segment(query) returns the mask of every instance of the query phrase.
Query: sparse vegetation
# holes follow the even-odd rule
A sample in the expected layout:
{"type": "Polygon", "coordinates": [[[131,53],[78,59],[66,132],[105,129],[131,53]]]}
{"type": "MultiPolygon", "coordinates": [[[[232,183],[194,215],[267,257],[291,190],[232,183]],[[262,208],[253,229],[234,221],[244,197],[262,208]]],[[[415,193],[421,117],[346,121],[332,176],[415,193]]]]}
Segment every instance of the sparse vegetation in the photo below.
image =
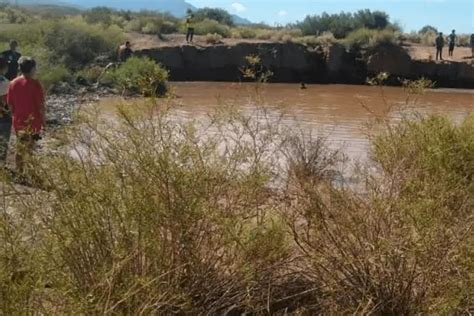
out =
{"type": "Polygon", "coordinates": [[[227,25],[223,24],[220,23],[214,20],[212,20],[206,19],[202,21],[195,24],[195,30],[196,34],[201,35],[214,34],[218,34],[221,36],[226,38],[231,36],[231,30],[227,25]]]}
{"type": "Polygon", "coordinates": [[[218,44],[222,43],[222,36],[218,34],[214,33],[215,34],[207,34],[206,37],[206,43],[215,45],[218,44]]]}
{"type": "Polygon", "coordinates": [[[150,59],[146,58],[132,57],[122,64],[117,68],[110,71],[105,75],[104,81],[110,82],[118,88],[124,93],[139,93],[145,96],[163,96],[166,92],[166,84],[168,77],[168,72],[159,65],[150,59]]]}
{"type": "MultiPolygon", "coordinates": [[[[342,153],[331,151],[322,139],[312,137],[285,124],[271,109],[259,108],[245,112],[223,107],[208,120],[198,123],[175,120],[166,100],[154,102],[119,107],[117,122],[102,121],[96,113],[86,114],[62,136],[74,147],[76,143],[78,159],[70,158],[70,148],[53,156],[45,156],[29,162],[35,165],[34,179],[43,179],[37,184],[48,191],[18,192],[15,186],[3,186],[3,207],[0,214],[0,311],[4,314],[33,311],[64,314],[207,313],[316,313],[411,314],[420,313],[455,314],[468,310],[472,280],[472,235],[474,123],[472,115],[459,126],[440,116],[407,118],[397,125],[383,123],[373,141],[372,158],[376,173],[362,173],[363,194],[350,188],[333,185],[333,174],[344,162],[342,153]]],[[[249,57],[248,65],[258,65],[257,57],[249,57]]]]}

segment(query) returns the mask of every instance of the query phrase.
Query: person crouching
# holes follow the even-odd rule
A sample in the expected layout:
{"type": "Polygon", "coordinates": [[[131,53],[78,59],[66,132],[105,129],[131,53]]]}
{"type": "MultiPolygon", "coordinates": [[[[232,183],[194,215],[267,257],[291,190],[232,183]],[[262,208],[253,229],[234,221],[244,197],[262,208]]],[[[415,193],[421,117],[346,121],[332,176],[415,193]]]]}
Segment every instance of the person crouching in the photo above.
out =
{"type": "Polygon", "coordinates": [[[40,135],[45,123],[45,98],[43,89],[39,81],[35,80],[36,70],[36,63],[34,59],[27,57],[22,57],[19,61],[19,67],[22,75],[11,82],[9,86],[7,97],[7,102],[11,108],[12,116],[13,129],[17,137],[16,162],[17,172],[24,173],[24,160],[32,154],[35,142],[41,139],[40,135]]]}

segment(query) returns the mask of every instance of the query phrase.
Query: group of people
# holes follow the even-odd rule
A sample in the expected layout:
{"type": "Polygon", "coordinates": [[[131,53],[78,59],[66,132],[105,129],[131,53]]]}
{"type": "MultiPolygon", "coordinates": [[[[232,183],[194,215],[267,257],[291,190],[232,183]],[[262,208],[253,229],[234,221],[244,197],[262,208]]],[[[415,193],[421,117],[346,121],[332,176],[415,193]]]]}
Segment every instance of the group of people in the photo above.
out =
{"type": "Polygon", "coordinates": [[[39,81],[35,79],[37,66],[35,60],[29,57],[22,57],[17,50],[19,44],[15,41],[10,41],[10,48],[0,54],[0,165],[6,169],[6,162],[12,129],[16,135],[17,143],[15,161],[17,170],[21,175],[24,170],[24,158],[32,153],[35,142],[41,138],[40,134],[45,125],[45,98],[44,91],[39,81]]]}
{"type": "MultiPolygon", "coordinates": [[[[436,60],[443,60],[443,50],[446,43],[445,37],[444,36],[442,32],[440,32],[437,37],[435,42],[436,48],[436,60]]],[[[449,57],[453,57],[454,55],[454,50],[456,46],[457,40],[456,30],[452,30],[451,34],[448,37],[448,46],[449,48],[448,53],[449,57]]],[[[470,44],[472,51],[472,56],[474,59],[474,34],[472,34],[470,38],[470,44]]]]}

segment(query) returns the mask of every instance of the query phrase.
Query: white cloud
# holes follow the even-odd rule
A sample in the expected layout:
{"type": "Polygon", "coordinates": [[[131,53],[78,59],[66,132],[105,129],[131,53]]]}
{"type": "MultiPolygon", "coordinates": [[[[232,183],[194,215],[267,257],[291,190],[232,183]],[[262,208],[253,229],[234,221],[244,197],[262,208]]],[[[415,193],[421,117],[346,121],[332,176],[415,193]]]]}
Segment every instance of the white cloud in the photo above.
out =
{"type": "Polygon", "coordinates": [[[236,2],[231,5],[234,10],[238,13],[241,13],[246,11],[247,9],[244,5],[238,2],[236,2]]]}
{"type": "Polygon", "coordinates": [[[278,16],[283,17],[287,16],[288,14],[288,12],[284,10],[282,10],[278,12],[278,16]]]}

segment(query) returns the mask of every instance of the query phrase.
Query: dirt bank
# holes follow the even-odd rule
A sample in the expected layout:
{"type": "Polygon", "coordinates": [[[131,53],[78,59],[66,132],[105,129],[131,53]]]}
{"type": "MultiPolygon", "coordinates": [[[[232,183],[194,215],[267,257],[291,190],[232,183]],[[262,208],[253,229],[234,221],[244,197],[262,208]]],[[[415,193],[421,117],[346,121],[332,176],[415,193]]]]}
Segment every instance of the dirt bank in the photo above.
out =
{"type": "Polygon", "coordinates": [[[364,84],[367,78],[380,72],[387,72],[391,74],[391,83],[395,84],[402,79],[417,79],[423,77],[436,81],[439,87],[462,88],[474,88],[474,66],[471,59],[456,59],[439,62],[428,60],[414,59],[413,56],[424,56],[417,47],[384,46],[365,52],[348,52],[344,46],[337,44],[330,47],[311,48],[304,45],[292,43],[274,43],[263,41],[234,41],[217,45],[205,45],[199,42],[194,45],[183,44],[175,39],[163,42],[154,47],[153,37],[147,38],[142,37],[136,46],[138,55],[147,56],[162,64],[170,70],[171,80],[176,81],[242,81],[241,69],[245,64],[245,57],[251,55],[260,55],[264,68],[273,72],[272,81],[279,82],[333,83],[364,84]]]}

